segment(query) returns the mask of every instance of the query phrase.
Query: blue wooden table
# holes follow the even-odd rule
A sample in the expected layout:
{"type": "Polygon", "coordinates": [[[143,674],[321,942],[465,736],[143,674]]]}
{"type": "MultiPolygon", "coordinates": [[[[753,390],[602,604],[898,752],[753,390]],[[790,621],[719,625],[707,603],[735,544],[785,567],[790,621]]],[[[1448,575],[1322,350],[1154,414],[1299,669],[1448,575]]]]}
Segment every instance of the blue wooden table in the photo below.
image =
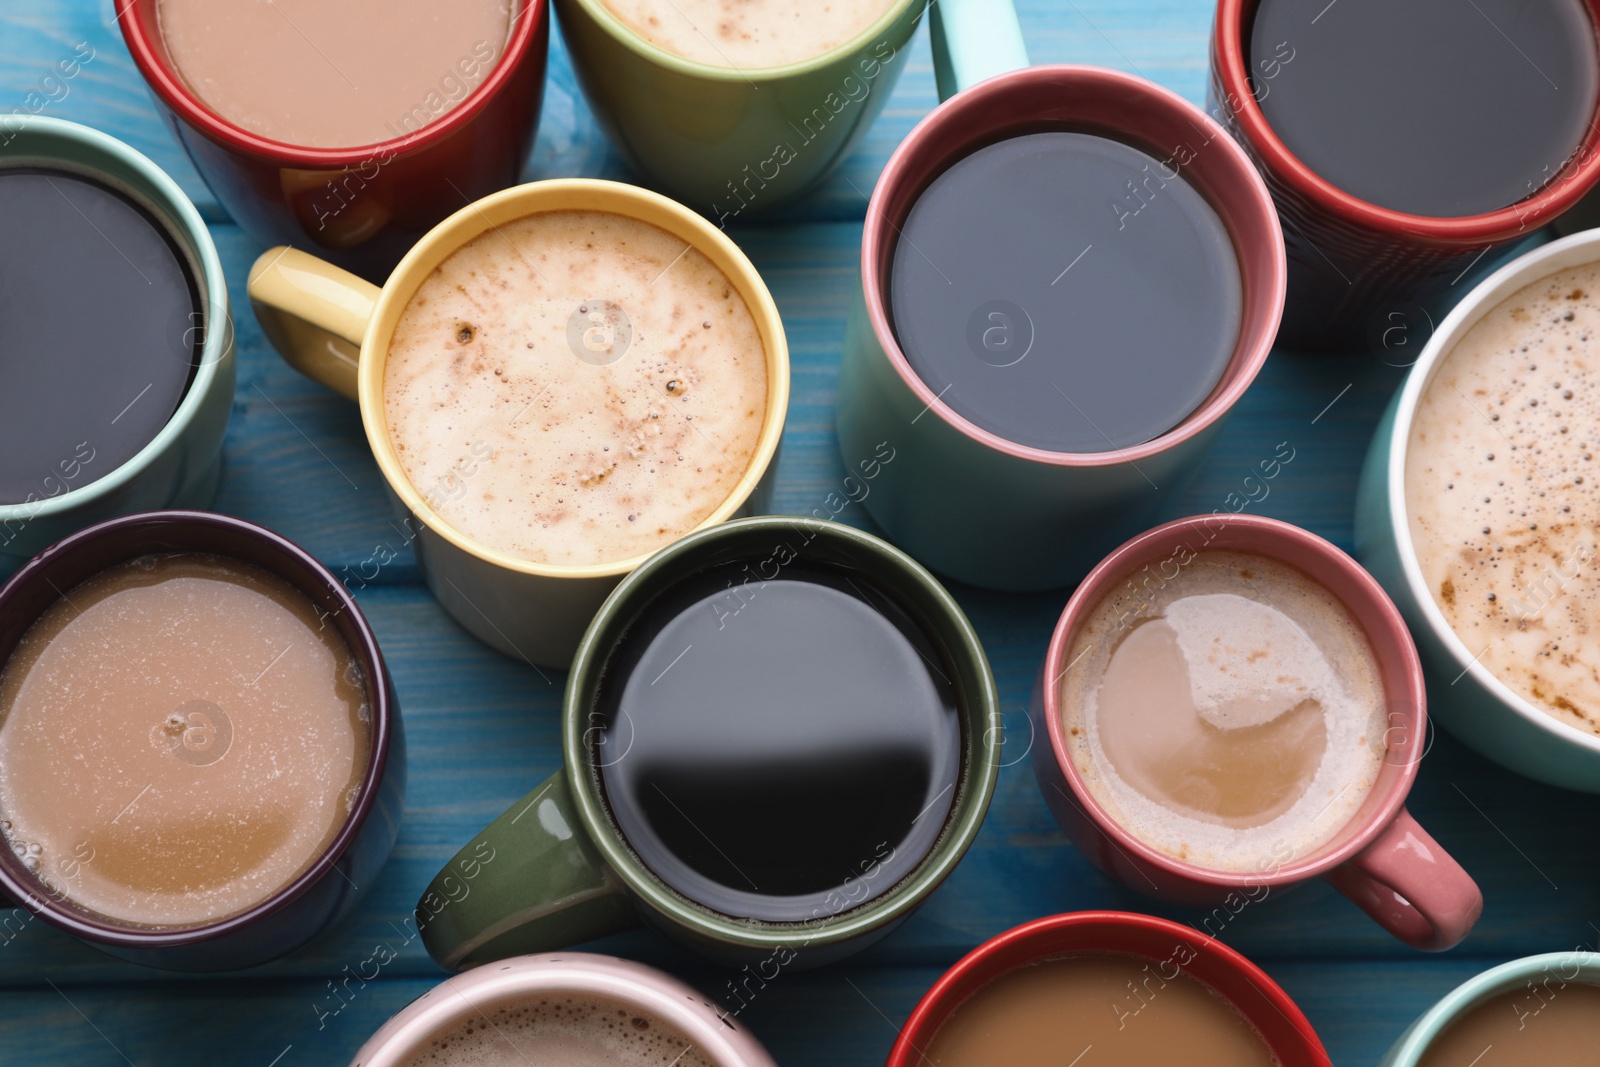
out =
{"type": "MultiPolygon", "coordinates": [[[[408,553],[358,597],[387,653],[404,709],[412,772],[404,822],[393,858],[357,914],[317,944],[269,966],[226,976],[171,975],[110,960],[36,920],[0,948],[0,1065],[236,1064],[251,1067],[341,1065],[383,1020],[444,976],[400,924],[435,871],[474,832],[557,767],[560,673],[537,671],[494,654],[451,623],[420,584],[408,553]],[[396,954],[375,979],[349,981],[382,943],[396,954]]],[[[1600,943],[1600,869],[1591,850],[1600,800],[1522,781],[1440,735],[1422,767],[1411,810],[1481,883],[1487,903],[1482,922],[1464,945],[1437,957],[1406,950],[1325,885],[1315,884],[1244,910],[1221,938],[1264,966],[1302,1005],[1340,1067],[1372,1064],[1413,1017],[1466,977],[1509,957],[1600,943]]],[[[168,169],[199,204],[223,253],[238,329],[239,380],[217,510],[267,525],[302,544],[336,572],[368,558],[379,544],[401,545],[354,407],[291,372],[266,345],[243,296],[247,268],[259,250],[228,221],[162,125],[114,26],[111,0],[0,0],[0,111],[24,105],[53,65],[87,40],[95,55],[43,112],[93,125],[124,139],[168,169]]],[[[1140,910],[1196,922],[1197,914],[1158,904],[1108,882],[1072,849],[1046,812],[1024,756],[1030,741],[1024,710],[1034,674],[1067,592],[1007,596],[955,587],[987,647],[1006,708],[1006,762],[983,833],[953,877],[893,936],[842,966],[781,976],[741,1014],[785,1067],[880,1065],[912,1005],[944,968],[980,941],[1035,916],[1093,907],[1140,910]]],[[[741,223],[731,232],[769,282],[787,327],[794,363],[793,398],[779,472],[776,511],[807,514],[842,482],[832,416],[844,315],[854,285],[865,202],[891,149],[937,101],[925,30],[892,100],[856,154],[815,196],[784,214],[741,223]]],[[[1299,523],[1349,548],[1356,474],[1380,408],[1405,375],[1402,348],[1317,361],[1276,353],[1233,417],[1202,475],[1170,516],[1218,509],[1284,441],[1295,455],[1253,510],[1299,523]]],[[[1211,6],[1204,0],[1021,0],[1020,15],[1034,62],[1092,63],[1140,73],[1197,102],[1203,99],[1211,6]]],[[[538,142],[525,178],[578,175],[629,178],[594,126],[557,35],[538,142]]],[[[660,966],[726,1001],[731,972],[701,962],[654,932],[636,931],[591,946],[660,966]]],[[[871,528],[857,504],[839,519],[871,528]]]]}

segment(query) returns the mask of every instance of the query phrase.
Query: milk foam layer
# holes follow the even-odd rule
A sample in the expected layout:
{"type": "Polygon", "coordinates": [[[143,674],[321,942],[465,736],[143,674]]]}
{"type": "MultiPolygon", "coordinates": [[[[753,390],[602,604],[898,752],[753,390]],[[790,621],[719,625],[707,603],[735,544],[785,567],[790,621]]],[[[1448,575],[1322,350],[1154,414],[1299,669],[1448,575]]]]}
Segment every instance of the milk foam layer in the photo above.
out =
{"type": "Polygon", "coordinates": [[[769,68],[800,62],[825,54],[861,34],[896,4],[895,0],[683,0],[604,0],[605,5],[633,31],[663,50],[707,65],[745,69],[769,68]]]}
{"type": "Polygon", "coordinates": [[[1405,498],[1417,560],[1426,586],[1471,655],[1510,688],[1563,723],[1600,734],[1600,588],[1593,582],[1600,522],[1600,265],[1586,265],[1555,274],[1508,297],[1467,332],[1439,366],[1416,408],[1406,457],[1405,498]]]}
{"type": "Polygon", "coordinates": [[[1161,585],[1129,582],[1098,603],[1073,641],[1062,683],[1062,713],[1070,756],[1090,793],[1118,824],[1152,847],[1193,865],[1230,872],[1263,872],[1308,856],[1334,838],[1366,800],[1382,766],[1385,724],[1384,693],[1366,637],[1339,601],[1300,571],[1262,556],[1203,550],[1161,585]]]}
{"type": "Polygon", "coordinates": [[[408,1061],[406,1067],[518,1067],[534,1063],[542,1067],[714,1067],[709,1058],[675,1029],[632,1008],[614,1002],[580,997],[550,996],[483,1008],[455,1028],[437,1037],[408,1061]]]}
{"type": "Polygon", "coordinates": [[[389,432],[409,481],[452,527],[491,549],[535,563],[594,564],[618,562],[651,552],[697,527],[729,496],[752,461],[766,412],[767,371],[763,345],[751,312],[726,276],[698,250],[650,223],[608,213],[553,210],[491,229],[454,253],[419,287],[396,325],[385,373],[385,409],[389,432]]]}

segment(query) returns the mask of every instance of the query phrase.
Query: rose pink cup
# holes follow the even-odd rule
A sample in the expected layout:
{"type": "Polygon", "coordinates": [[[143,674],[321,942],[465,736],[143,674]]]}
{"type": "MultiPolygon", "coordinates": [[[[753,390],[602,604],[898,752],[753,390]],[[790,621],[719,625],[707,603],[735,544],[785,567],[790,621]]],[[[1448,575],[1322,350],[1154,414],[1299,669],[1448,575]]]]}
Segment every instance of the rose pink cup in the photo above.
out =
{"type": "MultiPolygon", "coordinates": [[[[382,1026],[357,1052],[350,1067],[404,1067],[436,1037],[470,1020],[482,1020],[493,1008],[551,996],[591,997],[618,1005],[672,1026],[716,1067],[777,1067],[760,1043],[732,1017],[694,989],[668,975],[647,966],[609,956],[581,953],[518,956],[480,967],[448,979],[413,1001],[382,1026]]],[[[540,1050],[521,1043],[507,1062],[547,1063],[540,1050]]]]}
{"type": "Polygon", "coordinates": [[[1033,748],[1034,772],[1048,805],[1075,845],[1101,869],[1130,888],[1176,903],[1227,908],[1230,913],[1317,876],[1325,879],[1403,943],[1432,952],[1449,948],[1465,938],[1482,911],[1482,896],[1473,880],[1406,811],[1404,804],[1414,780],[1426,737],[1426,699],[1419,657],[1399,612],[1375,580],[1347,554],[1308,531],[1268,517],[1207,515],[1176,520],[1143,533],[1118,548],[1089,573],[1068,602],[1050,642],[1031,705],[1035,735],[1050,740],[1033,748]],[[1332,840],[1304,856],[1291,854],[1250,873],[1221,872],[1183,862],[1145,844],[1113,820],[1086,787],[1068,753],[1061,715],[1061,680],[1071,665],[1066,657],[1080,627],[1107,594],[1127,582],[1140,582],[1153,592],[1176,577],[1198,552],[1209,549],[1251,553],[1291,565],[1326,588],[1343,603],[1366,635],[1378,665],[1387,707],[1386,754],[1377,781],[1357,814],[1332,840]]]}

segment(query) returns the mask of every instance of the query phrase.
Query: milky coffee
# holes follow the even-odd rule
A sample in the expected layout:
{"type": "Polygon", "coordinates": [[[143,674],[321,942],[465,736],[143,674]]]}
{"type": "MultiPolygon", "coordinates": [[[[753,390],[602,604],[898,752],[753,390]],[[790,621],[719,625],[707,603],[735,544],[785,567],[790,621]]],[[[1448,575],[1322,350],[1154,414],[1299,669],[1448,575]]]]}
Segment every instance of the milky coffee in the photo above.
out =
{"type": "Polygon", "coordinates": [[[553,994],[484,1008],[441,1034],[411,1056],[404,1067],[522,1067],[531,1063],[544,1067],[713,1067],[710,1059],[672,1027],[637,1010],[614,1002],[585,996],[553,994]]]}
{"type": "Polygon", "coordinates": [[[1600,491],[1600,265],[1592,264],[1563,271],[1512,294],[1472,327],[1438,366],[1417,407],[1406,452],[1405,495],[1416,558],[1428,589],[1471,655],[1512,690],[1564,723],[1598,734],[1600,726],[1600,591],[1593,583],[1600,491]]]}
{"type": "Polygon", "coordinates": [[[730,495],[750,465],[766,414],[767,370],[763,344],[752,314],[729,279],[701,252],[652,224],[611,213],[562,210],[536,214],[491,229],[454,252],[420,286],[396,324],[383,381],[388,430],[408,479],[447,523],[477,543],[519,559],[546,564],[612,564],[649,553],[697,527],[730,495]]]}
{"type": "Polygon", "coordinates": [[[1120,826],[1150,846],[1179,860],[1212,870],[1257,873],[1310,855],[1337,835],[1367,798],[1381,767],[1386,726],[1384,696],[1376,662],[1366,637],[1341,602],[1314,580],[1288,565],[1256,555],[1202,550],[1159,587],[1129,582],[1111,592],[1092,610],[1070,648],[1060,694],[1069,755],[1092,796],[1120,826]]]}
{"type": "Polygon", "coordinates": [[[769,68],[801,62],[823,55],[861,35],[899,0],[675,0],[604,0],[605,6],[630,29],[659,48],[691,60],[713,66],[752,69],[769,68]]]}

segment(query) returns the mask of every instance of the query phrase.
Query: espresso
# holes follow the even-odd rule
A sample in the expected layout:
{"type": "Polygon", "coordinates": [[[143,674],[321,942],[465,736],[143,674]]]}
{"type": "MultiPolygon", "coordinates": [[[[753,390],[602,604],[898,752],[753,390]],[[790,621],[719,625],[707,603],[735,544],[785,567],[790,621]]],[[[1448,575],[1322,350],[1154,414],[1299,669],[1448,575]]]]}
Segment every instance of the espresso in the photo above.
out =
{"type": "Polygon", "coordinates": [[[1533,1067],[1537,1065],[1583,1064],[1596,1061],[1596,1034],[1600,1032],[1600,987],[1566,982],[1548,972],[1529,981],[1528,985],[1496,996],[1464,1012],[1431,1042],[1418,1061],[1418,1067],[1533,1067]]]}
{"type": "Polygon", "coordinates": [[[346,148],[370,145],[413,134],[455,108],[485,80],[504,56],[513,17],[511,0],[158,0],[157,18],[164,48],[179,76],[208,109],[246,131],[276,142],[315,148],[346,148]]]}
{"type": "Polygon", "coordinates": [[[1337,0],[1261,0],[1247,38],[1253,89],[1268,123],[1289,150],[1320,177],[1355,197],[1392,210],[1432,217],[1468,216],[1498,210],[1527,198],[1547,183],[1579,149],[1594,118],[1600,71],[1594,29],[1582,0],[1410,0],[1337,0]]]}
{"type": "Polygon", "coordinates": [[[1059,453],[1101,453],[1147,442],[1172,429],[1199,406],[1220,380],[1238,341],[1242,313],[1241,272],[1223,220],[1181,174],[1192,153],[1206,151],[1204,140],[1163,161],[1120,141],[1087,133],[1049,132],[1011,138],[978,150],[947,169],[918,197],[900,231],[887,288],[895,336],[917,376],[957,414],[1009,441],[1059,453]]]}
{"type": "Polygon", "coordinates": [[[604,0],[605,6],[632,31],[658,48],[706,65],[744,69],[769,68],[801,62],[822,56],[861,35],[897,4],[899,0],[824,0],[820,3],[806,3],[799,0],[604,0]]]}
{"type": "Polygon", "coordinates": [[[1526,700],[1570,726],[1600,734],[1600,595],[1591,579],[1597,556],[1600,474],[1600,263],[1565,270],[1527,287],[1489,311],[1442,360],[1418,402],[1406,447],[1405,496],[1413,547],[1423,579],[1449,624],[1479,663],[1526,700]]]}
{"type": "Polygon", "coordinates": [[[766,415],[767,369],[763,343],[752,314],[728,278],[700,251],[652,224],[611,213],[554,210],[493,228],[453,253],[419,287],[396,324],[385,371],[384,402],[388,430],[408,479],[450,526],[490,549],[537,564],[614,564],[652,552],[697,527],[731,495],[751,464],[766,415]]]}
{"type": "Polygon", "coordinates": [[[932,1067],[1168,1067],[1178,1061],[1189,1067],[1278,1067],[1278,1061],[1260,1035],[1232,1005],[1181,968],[1195,957],[1195,949],[1179,944],[1170,959],[1159,961],[1109,954],[1074,955],[1022,966],[991,981],[956,1008],[929,1041],[923,1060],[932,1067]]]}
{"type": "Polygon", "coordinates": [[[185,256],[155,214],[131,193],[62,170],[4,169],[0,171],[0,386],[0,505],[36,502],[92,483],[126,463],[160,433],[180,403],[199,358],[205,331],[197,291],[185,256]]]}
{"type": "Polygon", "coordinates": [[[607,664],[591,717],[591,754],[611,816],[632,850],[664,882],[701,906],[739,918],[784,921],[826,918],[882,895],[917,867],[939,837],[955,797],[962,757],[960,711],[950,669],[939,647],[898,604],[863,575],[794,559],[791,551],[784,562],[730,564],[686,580],[656,601],[629,627],[607,664]]]}
{"type": "Polygon", "coordinates": [[[1332,593],[1296,569],[1262,556],[1205,549],[1158,585],[1129,582],[1096,605],[1072,644],[1060,685],[1069,753],[1091,795],[1120,826],[1150,846],[1182,861],[1217,871],[1256,872],[1314,853],[1348,824],[1373,787],[1382,764],[1386,727],[1384,695],[1375,657],[1360,626],[1332,593]]]}
{"type": "Polygon", "coordinates": [[[581,995],[551,995],[479,1008],[467,1019],[436,1037],[406,1060],[405,1067],[548,1067],[714,1067],[704,1052],[671,1026],[631,1006],[581,995]]]}
{"type": "Polygon", "coordinates": [[[199,554],[149,556],[111,568],[71,589],[30,628],[0,673],[0,825],[8,846],[48,891],[118,924],[176,928],[212,923],[260,904],[288,884],[322,855],[353,812],[370,757],[371,717],[360,666],[306,596],[274,574],[242,562],[199,554]]]}

